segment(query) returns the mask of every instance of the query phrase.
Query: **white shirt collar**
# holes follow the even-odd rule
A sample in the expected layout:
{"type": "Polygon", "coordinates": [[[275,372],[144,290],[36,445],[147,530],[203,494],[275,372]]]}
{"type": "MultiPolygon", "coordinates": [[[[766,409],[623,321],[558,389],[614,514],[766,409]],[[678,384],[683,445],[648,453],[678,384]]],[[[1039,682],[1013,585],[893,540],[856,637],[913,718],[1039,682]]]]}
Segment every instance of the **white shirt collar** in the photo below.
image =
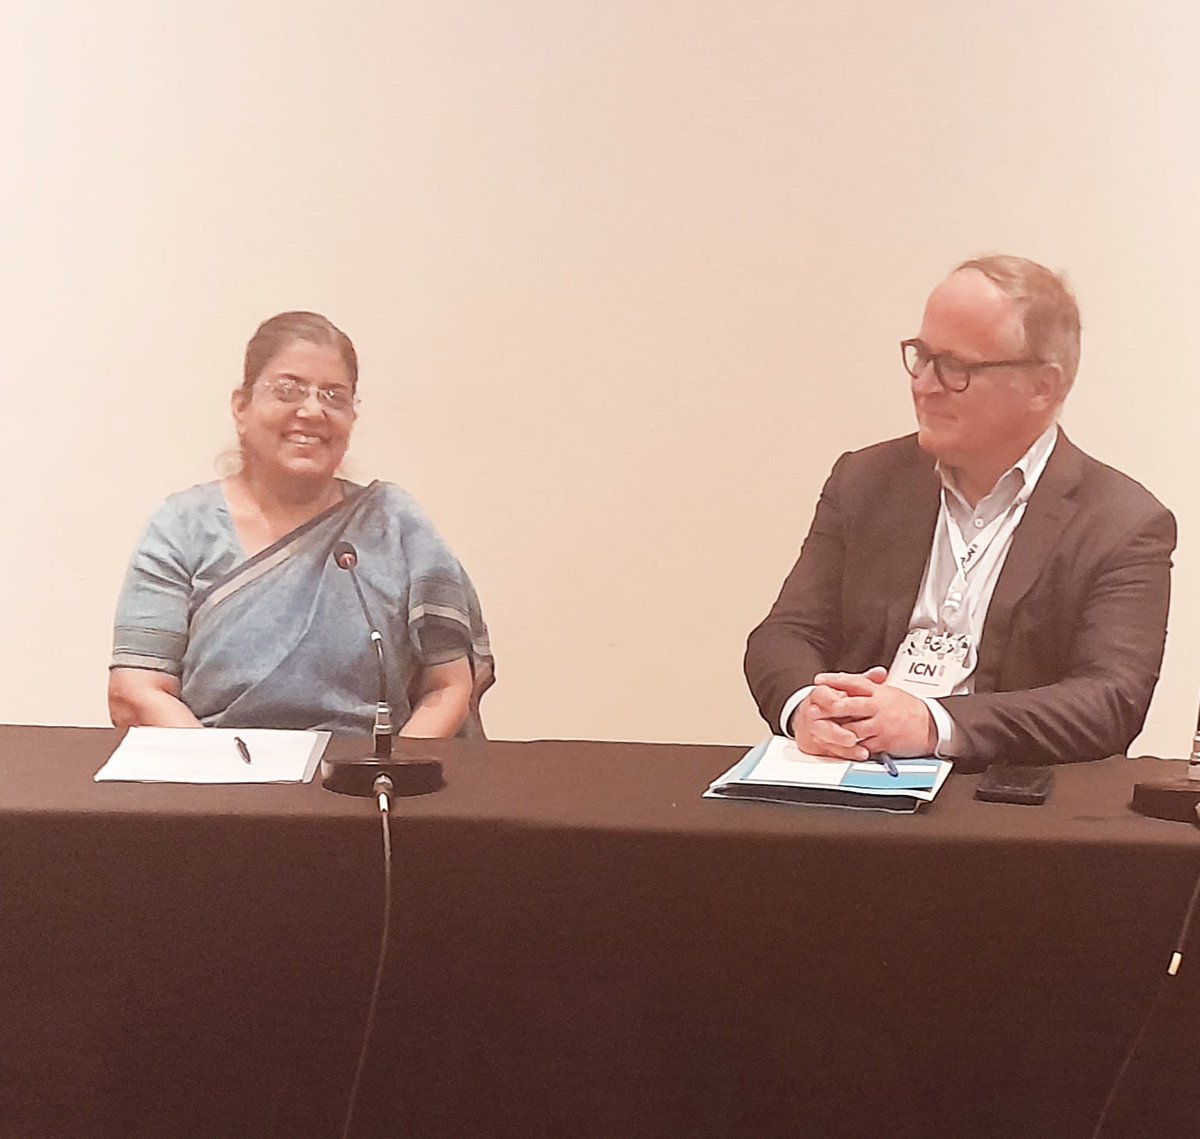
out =
{"type": "Polygon", "coordinates": [[[973,509],[962,495],[950,469],[938,461],[936,469],[945,490],[947,500],[967,516],[989,514],[993,516],[1019,502],[1027,500],[1032,493],[1046,466],[1058,439],[1058,423],[1053,421],[1017,461],[997,480],[992,489],[973,509]]]}

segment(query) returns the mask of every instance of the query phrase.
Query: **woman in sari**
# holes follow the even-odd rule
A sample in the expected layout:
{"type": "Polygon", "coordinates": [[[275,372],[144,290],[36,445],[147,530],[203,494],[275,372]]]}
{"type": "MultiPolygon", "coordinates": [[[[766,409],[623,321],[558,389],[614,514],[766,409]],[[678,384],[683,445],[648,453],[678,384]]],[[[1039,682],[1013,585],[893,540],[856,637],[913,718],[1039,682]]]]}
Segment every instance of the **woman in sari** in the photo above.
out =
{"type": "Polygon", "coordinates": [[[350,576],[331,556],[338,543],[349,542],[358,550],[357,574],[374,627],[380,630],[392,720],[403,736],[430,738],[482,734],[477,701],[492,680],[492,660],[478,599],[463,569],[408,493],[389,483],[355,484],[336,476],[356,418],[357,356],[349,338],[321,315],[292,311],[263,322],[247,346],[243,382],[231,398],[242,463],[236,474],[174,494],[153,515],[133,555],[117,607],[108,704],[114,725],[317,728],[370,733],[378,691],[378,658],[350,576]]]}

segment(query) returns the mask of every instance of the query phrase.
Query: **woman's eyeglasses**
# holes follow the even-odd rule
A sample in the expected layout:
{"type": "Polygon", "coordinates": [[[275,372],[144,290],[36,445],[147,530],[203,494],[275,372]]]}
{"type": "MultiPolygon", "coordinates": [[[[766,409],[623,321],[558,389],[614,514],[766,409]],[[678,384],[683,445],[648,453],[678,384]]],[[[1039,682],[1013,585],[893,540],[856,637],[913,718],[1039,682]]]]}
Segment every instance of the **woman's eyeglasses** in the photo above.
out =
{"type": "Polygon", "coordinates": [[[262,381],[262,385],[280,402],[289,405],[305,403],[315,390],[319,405],[328,410],[345,413],[352,410],[359,402],[352,390],[340,386],[324,387],[313,385],[288,377],[280,377],[262,381]]]}

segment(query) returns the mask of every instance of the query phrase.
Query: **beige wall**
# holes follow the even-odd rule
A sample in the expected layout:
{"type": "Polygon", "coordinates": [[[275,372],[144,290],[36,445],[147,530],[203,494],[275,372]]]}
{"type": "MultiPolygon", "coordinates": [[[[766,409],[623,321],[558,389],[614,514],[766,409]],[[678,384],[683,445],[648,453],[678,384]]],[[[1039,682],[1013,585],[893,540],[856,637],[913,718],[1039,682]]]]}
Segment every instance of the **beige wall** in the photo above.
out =
{"type": "Polygon", "coordinates": [[[0,721],[101,723],[113,597],[143,519],[166,492],[207,478],[231,436],[226,405],[246,338],[260,318],[290,306],[322,309],[355,337],[363,363],[363,405],[351,473],[396,480],[415,492],[476,578],[493,631],[501,678],[485,707],[492,735],[751,741],[762,732],[739,672],[744,634],[769,605],[806,529],[823,475],[839,452],[909,430],[910,412],[895,342],[916,329],[925,292],[956,258],[987,250],[1016,251],[1070,270],[1084,310],[1085,361],[1064,422],[1082,446],[1142,480],[1176,511],[1182,529],[1167,663],[1142,748],[1182,755],[1190,739],[1200,684],[1196,427],[1200,74],[1193,61],[1200,20],[1188,0],[1125,5],[1025,0],[1003,3],[723,0],[451,0],[434,4],[272,1],[55,0],[6,4],[0,17],[3,455],[7,535],[0,564],[0,721]]]}

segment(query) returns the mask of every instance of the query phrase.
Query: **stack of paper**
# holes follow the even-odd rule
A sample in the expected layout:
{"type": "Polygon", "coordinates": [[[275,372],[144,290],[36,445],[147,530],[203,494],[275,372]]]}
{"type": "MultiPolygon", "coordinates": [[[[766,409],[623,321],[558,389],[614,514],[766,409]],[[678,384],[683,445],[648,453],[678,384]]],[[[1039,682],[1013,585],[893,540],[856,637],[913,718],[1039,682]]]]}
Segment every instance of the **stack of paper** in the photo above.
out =
{"type": "Polygon", "coordinates": [[[746,799],[872,809],[912,813],[922,804],[933,800],[952,767],[951,762],[931,757],[893,760],[898,774],[892,776],[881,762],[851,762],[809,755],[799,750],[793,740],[774,736],[757,746],[707,788],[703,797],[746,799]]]}
{"type": "Polygon", "coordinates": [[[95,781],[167,782],[220,784],[231,783],[295,783],[311,781],[331,734],[327,731],[299,731],[264,729],[241,729],[132,727],[107,762],[94,776],[95,781]]]}

